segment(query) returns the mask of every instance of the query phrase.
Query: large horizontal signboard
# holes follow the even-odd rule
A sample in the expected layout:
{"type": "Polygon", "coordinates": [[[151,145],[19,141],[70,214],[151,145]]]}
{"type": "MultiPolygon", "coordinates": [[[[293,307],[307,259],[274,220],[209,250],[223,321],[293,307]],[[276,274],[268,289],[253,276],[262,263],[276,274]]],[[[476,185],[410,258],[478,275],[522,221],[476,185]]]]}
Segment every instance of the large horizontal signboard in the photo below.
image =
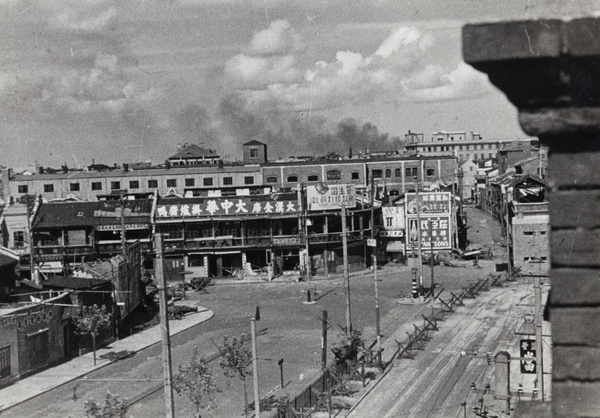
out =
{"type": "MultiPolygon", "coordinates": [[[[451,192],[423,192],[419,194],[419,213],[450,213],[451,207],[451,192]]],[[[406,208],[407,214],[417,214],[417,202],[415,193],[407,193],[406,198],[406,208]]]]}
{"type": "Polygon", "coordinates": [[[196,217],[219,216],[251,214],[277,214],[298,213],[298,207],[297,201],[287,200],[280,200],[254,201],[250,198],[242,198],[224,199],[210,199],[200,203],[157,204],[156,215],[157,219],[166,218],[177,218],[196,217]]]}
{"type": "Polygon", "coordinates": [[[345,184],[327,185],[320,183],[314,186],[312,185],[307,186],[307,192],[308,210],[323,210],[340,209],[343,205],[347,208],[354,208],[356,205],[356,189],[354,184],[345,184]]]}
{"type": "MultiPolygon", "coordinates": [[[[420,216],[421,247],[426,250],[432,247],[436,250],[451,249],[451,224],[449,215],[442,215],[438,216],[420,216]]],[[[417,248],[419,244],[418,239],[418,221],[416,215],[407,216],[407,247],[412,248],[417,248]]]]}

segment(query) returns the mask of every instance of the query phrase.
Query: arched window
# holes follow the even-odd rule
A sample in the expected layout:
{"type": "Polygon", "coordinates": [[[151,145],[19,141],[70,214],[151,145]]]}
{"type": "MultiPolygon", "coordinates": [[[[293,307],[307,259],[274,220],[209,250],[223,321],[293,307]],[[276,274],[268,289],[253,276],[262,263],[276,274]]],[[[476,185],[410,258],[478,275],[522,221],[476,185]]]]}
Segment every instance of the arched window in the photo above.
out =
{"type": "Polygon", "coordinates": [[[287,182],[290,183],[294,183],[298,182],[298,176],[296,175],[289,175],[287,178],[287,182]]]}
{"type": "Polygon", "coordinates": [[[308,180],[310,182],[315,182],[319,181],[319,176],[317,175],[308,175],[307,181],[308,180]]]}

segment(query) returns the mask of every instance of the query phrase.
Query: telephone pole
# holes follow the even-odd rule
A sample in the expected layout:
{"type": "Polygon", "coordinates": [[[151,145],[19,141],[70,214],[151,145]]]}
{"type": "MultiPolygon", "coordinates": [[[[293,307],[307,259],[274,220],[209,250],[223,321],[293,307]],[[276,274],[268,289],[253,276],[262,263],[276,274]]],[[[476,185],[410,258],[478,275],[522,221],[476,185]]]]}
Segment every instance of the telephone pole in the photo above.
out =
{"type": "Polygon", "coordinates": [[[541,296],[541,277],[534,277],[534,293],[535,315],[534,314],[535,327],[536,360],[536,379],[538,383],[539,391],[541,397],[541,401],[544,401],[544,392],[543,369],[543,352],[542,329],[542,319],[541,296]]]}
{"type": "Polygon", "coordinates": [[[251,322],[252,346],[252,353],[253,375],[254,396],[255,412],[255,417],[260,418],[260,408],[259,385],[258,373],[257,356],[256,329],[256,319],[252,317],[251,322]]]}
{"type": "Polygon", "coordinates": [[[350,304],[350,287],[349,276],[348,259],[347,236],[347,230],[346,211],[345,204],[342,204],[341,207],[342,234],[343,254],[343,273],[345,286],[346,306],[346,320],[347,336],[350,344],[352,340],[351,309],[350,304]]]}
{"type": "Polygon", "coordinates": [[[159,293],[159,299],[161,331],[162,339],[161,338],[163,366],[165,403],[166,411],[165,417],[169,418],[174,418],[174,405],[172,381],[172,371],[169,328],[168,315],[168,307],[166,291],[166,283],[164,275],[163,252],[163,239],[161,234],[157,233],[154,236],[156,251],[156,256],[154,262],[154,269],[157,282],[157,286],[159,293]]]}
{"type": "Polygon", "coordinates": [[[418,279],[419,293],[419,299],[421,303],[423,300],[423,275],[422,254],[421,229],[420,206],[419,184],[418,175],[416,181],[416,194],[415,198],[416,202],[417,233],[418,257],[418,267],[419,275],[418,279]]]}

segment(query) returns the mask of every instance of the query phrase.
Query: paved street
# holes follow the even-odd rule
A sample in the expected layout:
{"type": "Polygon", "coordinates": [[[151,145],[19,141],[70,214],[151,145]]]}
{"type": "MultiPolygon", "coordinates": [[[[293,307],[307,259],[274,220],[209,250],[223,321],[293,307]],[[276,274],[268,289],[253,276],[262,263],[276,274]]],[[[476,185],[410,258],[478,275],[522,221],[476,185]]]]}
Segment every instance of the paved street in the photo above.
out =
{"type": "MultiPolygon", "coordinates": [[[[504,405],[492,397],[495,392],[494,364],[488,365],[486,353],[490,351],[494,355],[500,351],[507,351],[513,356],[519,356],[519,337],[514,332],[523,320],[523,315],[531,310],[529,305],[533,303],[533,290],[530,280],[520,279],[518,283],[510,283],[503,287],[480,293],[477,299],[465,299],[465,306],[450,314],[444,322],[438,324],[440,332],[434,332],[424,351],[418,352],[415,359],[400,359],[394,361],[394,366],[369,394],[348,416],[353,417],[452,417],[475,416],[471,407],[479,405],[481,399],[492,415],[503,416],[504,405]],[[490,383],[490,393],[484,393],[485,385],[490,383]],[[475,383],[476,390],[471,390],[471,383],[475,383]]],[[[512,362],[511,391],[516,399],[517,383],[523,383],[523,376],[519,374],[519,362],[512,362]]],[[[523,385],[529,390],[527,396],[531,395],[531,381],[523,385]]]]}
{"type": "MultiPolygon", "coordinates": [[[[220,285],[208,287],[209,294],[190,293],[189,297],[215,313],[213,318],[179,334],[172,339],[174,370],[188,359],[196,345],[207,358],[213,358],[217,352],[216,344],[221,344],[224,335],[235,336],[250,333],[250,318],[255,314],[256,305],[260,306],[261,318],[258,324],[259,382],[261,396],[293,394],[304,388],[319,372],[322,309],[328,311],[330,324],[328,343],[330,348],[344,340],[339,325],[345,326],[345,300],[342,277],[321,278],[312,282],[314,305],[305,305],[307,283],[284,282],[220,285]],[[278,360],[284,358],[284,389],[280,388],[278,360]]],[[[474,345],[490,347],[498,340],[510,340],[519,312],[514,307],[523,292],[514,290],[522,285],[513,285],[508,288],[485,293],[442,323],[442,331],[434,334],[425,351],[414,360],[399,360],[386,379],[371,393],[380,393],[382,387],[399,387],[402,398],[390,398],[390,408],[414,413],[422,408],[416,400],[423,393],[436,409],[445,408],[456,416],[455,404],[464,401],[461,390],[473,380],[484,382],[487,376],[480,366],[487,365],[484,357],[455,358],[458,352],[474,345]],[[426,364],[435,369],[434,374],[420,372],[426,364]],[[436,373],[446,378],[433,378],[436,373]],[[464,368],[466,373],[457,373],[464,368]]],[[[1,413],[2,417],[83,417],[83,404],[88,399],[101,400],[107,390],[129,400],[128,417],[164,417],[164,402],[161,388],[162,376],[160,344],[155,344],[132,357],[118,361],[1,413]]],[[[383,340],[389,341],[399,329],[421,321],[421,313],[429,313],[431,308],[425,304],[398,303],[400,294],[410,295],[411,275],[407,267],[391,263],[378,272],[383,340]]],[[[371,272],[353,273],[351,280],[353,329],[361,329],[368,343],[375,339],[374,281],[371,272]]],[[[436,267],[436,282],[445,289],[442,295],[460,291],[462,287],[492,272],[495,261],[481,261],[479,269],[464,261],[462,267],[436,267]]],[[[211,361],[217,385],[222,389],[217,410],[201,412],[203,417],[230,417],[243,415],[243,387],[240,381],[226,382],[216,361],[211,361]]],[[[471,220],[482,227],[473,232],[473,236],[490,243],[495,223],[486,215],[475,211],[471,220]]],[[[192,416],[193,408],[186,398],[175,395],[177,416],[192,416]]],[[[429,267],[424,269],[424,282],[429,284],[429,267]]],[[[247,387],[250,401],[252,397],[252,381],[247,387]]],[[[376,416],[371,414],[361,415],[358,408],[353,416],[376,416]]]]}

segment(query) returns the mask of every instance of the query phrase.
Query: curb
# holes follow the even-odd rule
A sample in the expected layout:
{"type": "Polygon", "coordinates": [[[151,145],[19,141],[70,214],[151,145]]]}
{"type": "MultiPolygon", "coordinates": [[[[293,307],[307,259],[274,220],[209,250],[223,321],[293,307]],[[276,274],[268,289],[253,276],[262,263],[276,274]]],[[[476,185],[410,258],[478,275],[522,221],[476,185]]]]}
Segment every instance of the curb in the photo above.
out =
{"type": "MultiPolygon", "coordinates": [[[[91,369],[71,378],[54,386],[48,387],[15,402],[7,405],[0,405],[0,414],[5,411],[31,400],[50,391],[70,383],[78,379],[84,378],[86,376],[118,361],[119,361],[119,357],[112,360],[109,358],[107,362],[95,366],[91,369]]],[[[195,312],[199,314],[201,313],[210,312],[210,315],[205,319],[199,322],[196,322],[169,335],[172,337],[181,333],[193,327],[209,320],[214,316],[214,312],[207,308],[201,306],[197,306],[199,311],[195,312]]],[[[129,351],[137,353],[161,342],[160,340],[153,342],[135,348],[129,351]]],[[[157,324],[141,332],[147,331],[160,326],[160,324],[157,324]]],[[[17,383],[27,379],[27,378],[20,380],[16,380],[13,385],[17,383]]],[[[69,362],[65,362],[55,366],[54,367],[61,366],[69,362]]],[[[41,372],[52,369],[53,367],[51,367],[41,372]]],[[[8,385],[5,389],[10,388],[12,385],[8,385]]],[[[35,374],[28,377],[33,377],[35,374]]],[[[1,395],[3,388],[0,392],[1,395]]]]}

